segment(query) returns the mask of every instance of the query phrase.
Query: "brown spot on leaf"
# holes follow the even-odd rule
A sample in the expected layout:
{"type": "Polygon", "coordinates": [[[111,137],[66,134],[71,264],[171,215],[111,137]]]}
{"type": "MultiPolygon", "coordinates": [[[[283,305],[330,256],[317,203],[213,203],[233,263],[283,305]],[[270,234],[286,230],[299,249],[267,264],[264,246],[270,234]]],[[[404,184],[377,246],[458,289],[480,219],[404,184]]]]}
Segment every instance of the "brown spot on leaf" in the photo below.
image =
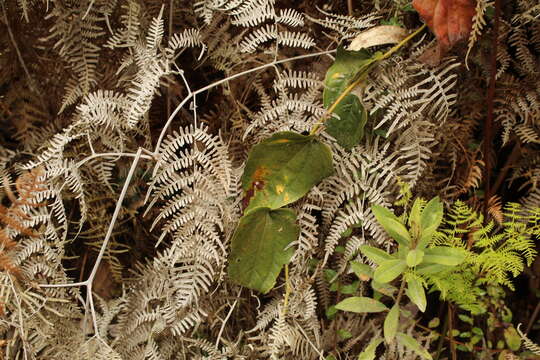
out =
{"type": "Polygon", "coordinates": [[[254,196],[256,191],[264,188],[266,182],[264,181],[270,172],[268,168],[262,167],[258,167],[255,171],[252,176],[251,182],[250,186],[246,192],[242,201],[242,210],[245,210],[249,205],[250,200],[254,196]]]}

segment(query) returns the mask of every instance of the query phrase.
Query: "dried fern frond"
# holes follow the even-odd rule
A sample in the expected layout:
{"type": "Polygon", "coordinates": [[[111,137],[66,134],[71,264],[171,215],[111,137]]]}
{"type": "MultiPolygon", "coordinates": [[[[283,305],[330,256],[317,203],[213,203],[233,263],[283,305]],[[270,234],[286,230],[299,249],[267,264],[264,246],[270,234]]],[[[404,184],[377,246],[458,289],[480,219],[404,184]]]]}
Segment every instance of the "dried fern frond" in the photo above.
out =
{"type": "Polygon", "coordinates": [[[467,52],[465,59],[465,62],[468,67],[467,60],[472,49],[478,40],[486,23],[485,15],[488,8],[493,6],[493,1],[485,0],[478,0],[476,4],[475,13],[472,22],[472,26],[468,41],[467,52]]]}
{"type": "Polygon", "coordinates": [[[536,355],[540,355],[540,346],[535,343],[528,338],[521,330],[520,328],[521,324],[519,324],[516,329],[523,342],[523,346],[536,355]]]}
{"type": "Polygon", "coordinates": [[[373,26],[378,18],[376,14],[372,13],[358,18],[351,16],[336,14],[325,11],[321,9],[317,9],[326,17],[322,19],[307,17],[312,21],[337,32],[343,39],[349,39],[357,35],[358,32],[373,26]]]}

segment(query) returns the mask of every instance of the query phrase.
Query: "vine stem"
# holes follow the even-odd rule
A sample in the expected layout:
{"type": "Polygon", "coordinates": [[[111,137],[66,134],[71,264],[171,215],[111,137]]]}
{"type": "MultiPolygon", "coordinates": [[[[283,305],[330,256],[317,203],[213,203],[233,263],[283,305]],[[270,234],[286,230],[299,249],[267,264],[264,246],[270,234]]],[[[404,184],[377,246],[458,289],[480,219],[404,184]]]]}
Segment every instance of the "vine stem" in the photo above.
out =
{"type": "Polygon", "coordinates": [[[396,298],[395,305],[396,303],[399,307],[399,303],[402,297],[405,287],[405,281],[402,277],[402,279],[400,287],[398,294],[396,298]]]}
{"type": "Polygon", "coordinates": [[[288,302],[291,291],[290,281],[289,276],[289,269],[288,264],[285,264],[285,289],[286,289],[284,297],[284,303],[283,307],[282,316],[285,316],[287,312],[288,302]]]}
{"type": "Polygon", "coordinates": [[[414,32],[409,35],[385,53],[379,56],[375,56],[374,61],[366,67],[363,73],[343,91],[340,95],[328,109],[319,122],[314,125],[310,132],[310,135],[315,135],[322,126],[345,97],[364,80],[367,76],[370,70],[379,62],[388,58],[396,52],[413,38],[421,32],[427,26],[424,24],[414,32]]]}
{"type": "Polygon", "coordinates": [[[309,54],[278,60],[235,74],[194,91],[188,91],[188,95],[181,101],[170,115],[161,132],[158,139],[154,150],[154,154],[157,155],[162,142],[167,130],[171,124],[173,119],[189,100],[199,94],[236,78],[271,67],[279,64],[297,60],[331,54],[337,51],[337,49],[330,50],[309,54]]]}

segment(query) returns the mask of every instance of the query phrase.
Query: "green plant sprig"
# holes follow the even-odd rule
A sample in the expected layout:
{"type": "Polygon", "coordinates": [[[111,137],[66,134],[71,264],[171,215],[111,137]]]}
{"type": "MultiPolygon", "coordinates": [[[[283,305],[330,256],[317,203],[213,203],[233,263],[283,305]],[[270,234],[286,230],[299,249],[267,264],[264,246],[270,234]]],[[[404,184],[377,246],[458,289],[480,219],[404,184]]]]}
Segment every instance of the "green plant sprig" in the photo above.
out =
{"type": "Polygon", "coordinates": [[[362,83],[370,72],[379,62],[388,58],[396,52],[422,31],[426,28],[426,24],[423,25],[400,42],[384,53],[376,52],[371,59],[362,65],[357,71],[351,83],[330,106],[322,117],[320,121],[316,123],[310,131],[310,135],[315,135],[321,128],[338,106],[348,94],[350,94],[352,90],[362,83]]]}

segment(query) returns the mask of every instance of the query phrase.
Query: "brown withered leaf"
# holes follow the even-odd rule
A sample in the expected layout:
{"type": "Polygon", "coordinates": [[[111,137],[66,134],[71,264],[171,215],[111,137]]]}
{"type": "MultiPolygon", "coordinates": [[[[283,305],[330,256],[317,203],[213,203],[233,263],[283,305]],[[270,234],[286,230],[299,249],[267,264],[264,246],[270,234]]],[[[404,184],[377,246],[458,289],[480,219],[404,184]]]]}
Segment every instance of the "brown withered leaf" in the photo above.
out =
{"type": "Polygon", "coordinates": [[[442,57],[451,48],[457,43],[468,38],[471,30],[473,17],[475,14],[475,0],[413,0],[412,4],[436,36],[438,43],[438,56],[442,57]]]}

